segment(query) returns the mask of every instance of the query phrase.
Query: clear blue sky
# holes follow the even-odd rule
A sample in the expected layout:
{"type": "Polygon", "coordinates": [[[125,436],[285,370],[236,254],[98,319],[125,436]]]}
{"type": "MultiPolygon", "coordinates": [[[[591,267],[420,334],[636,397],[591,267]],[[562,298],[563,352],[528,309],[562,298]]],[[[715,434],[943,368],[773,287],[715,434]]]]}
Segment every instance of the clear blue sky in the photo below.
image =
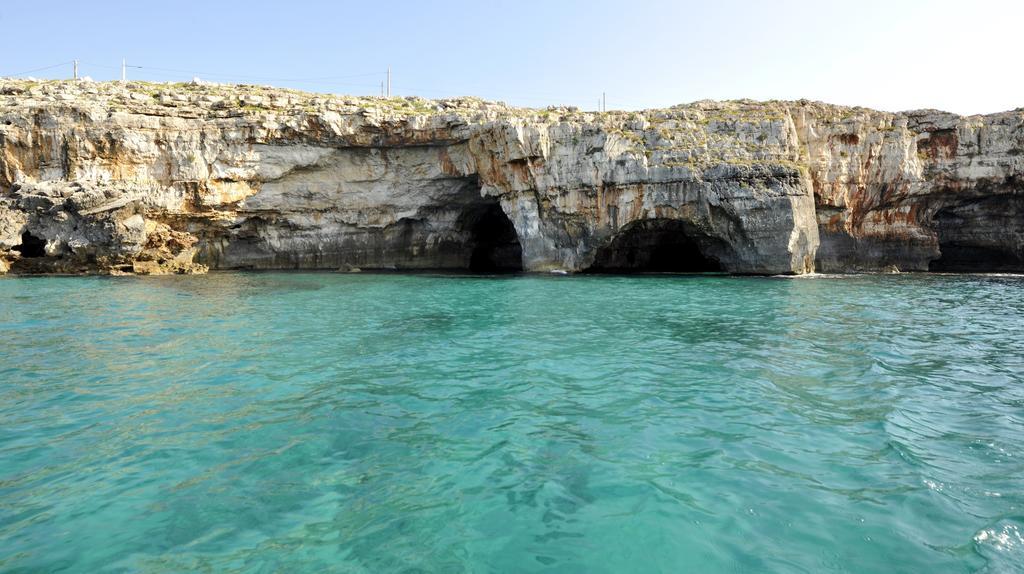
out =
{"type": "MultiPolygon", "coordinates": [[[[1009,0],[777,0],[641,0],[537,1],[533,0],[359,1],[192,1],[151,2],[6,0],[0,5],[0,27],[6,36],[0,59],[0,75],[12,75],[78,58],[82,73],[100,81],[118,77],[122,55],[143,69],[129,69],[129,77],[157,81],[184,81],[196,75],[209,80],[267,84],[334,93],[376,94],[387,66],[392,66],[394,94],[430,97],[474,95],[526,106],[566,104],[593,110],[602,91],[607,92],[609,110],[659,107],[706,98],[811,99],[891,110],[937,108],[962,113],[994,112],[1024,106],[1023,44],[1024,2],[1009,0]]],[[[70,65],[25,74],[37,77],[68,77],[70,65]]]]}

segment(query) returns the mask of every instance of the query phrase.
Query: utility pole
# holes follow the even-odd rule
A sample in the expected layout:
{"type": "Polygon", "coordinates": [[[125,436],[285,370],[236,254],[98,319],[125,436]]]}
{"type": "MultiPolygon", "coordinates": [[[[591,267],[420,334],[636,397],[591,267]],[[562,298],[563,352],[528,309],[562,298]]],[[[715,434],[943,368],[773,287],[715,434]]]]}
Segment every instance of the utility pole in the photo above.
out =
{"type": "Polygon", "coordinates": [[[391,70],[390,66],[388,66],[387,73],[387,89],[386,93],[387,97],[391,98],[391,70]]]}
{"type": "Polygon", "coordinates": [[[126,82],[126,59],[124,58],[122,59],[121,76],[121,82],[124,83],[126,82]]]}
{"type": "Polygon", "coordinates": [[[73,65],[74,73],[74,79],[77,80],[79,79],[79,64],[78,59],[74,60],[74,67],[73,65]]]}

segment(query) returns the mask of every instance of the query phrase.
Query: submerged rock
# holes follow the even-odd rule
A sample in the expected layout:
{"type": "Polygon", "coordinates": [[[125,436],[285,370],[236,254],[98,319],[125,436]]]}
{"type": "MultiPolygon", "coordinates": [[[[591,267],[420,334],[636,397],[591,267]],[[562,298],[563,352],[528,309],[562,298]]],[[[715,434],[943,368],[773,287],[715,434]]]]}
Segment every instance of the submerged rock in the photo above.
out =
{"type": "Polygon", "coordinates": [[[935,111],[889,113],[810,102],[699,102],[659,111],[590,113],[571,108],[519,109],[470,98],[442,100],[329,96],[255,86],[0,80],[0,268],[18,272],[193,273],[213,269],[448,269],[554,271],[686,270],[768,274],[901,270],[1024,271],[1024,110],[968,118],[935,111]]]}

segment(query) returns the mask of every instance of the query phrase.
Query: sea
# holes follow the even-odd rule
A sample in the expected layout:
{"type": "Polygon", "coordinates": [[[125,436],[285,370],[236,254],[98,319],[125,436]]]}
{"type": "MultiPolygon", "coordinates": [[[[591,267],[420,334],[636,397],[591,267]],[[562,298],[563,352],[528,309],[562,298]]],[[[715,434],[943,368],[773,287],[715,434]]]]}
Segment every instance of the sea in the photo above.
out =
{"type": "Polygon", "coordinates": [[[0,279],[0,572],[381,572],[1024,573],[1024,276],[923,274],[772,277],[709,275],[585,276],[224,272],[184,277],[9,277],[0,279]]]}

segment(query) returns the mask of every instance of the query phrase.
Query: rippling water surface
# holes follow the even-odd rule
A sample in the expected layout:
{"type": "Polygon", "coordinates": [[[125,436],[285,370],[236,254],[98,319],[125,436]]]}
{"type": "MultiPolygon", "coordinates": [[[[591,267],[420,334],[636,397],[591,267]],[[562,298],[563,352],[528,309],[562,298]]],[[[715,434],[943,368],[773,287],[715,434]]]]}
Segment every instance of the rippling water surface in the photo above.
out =
{"type": "Polygon", "coordinates": [[[1007,276],[859,276],[837,278],[623,277],[472,277],[312,274],[222,274],[187,278],[11,278],[0,280],[0,571],[285,572],[1021,572],[1024,567],[1024,278],[1007,276]]]}

